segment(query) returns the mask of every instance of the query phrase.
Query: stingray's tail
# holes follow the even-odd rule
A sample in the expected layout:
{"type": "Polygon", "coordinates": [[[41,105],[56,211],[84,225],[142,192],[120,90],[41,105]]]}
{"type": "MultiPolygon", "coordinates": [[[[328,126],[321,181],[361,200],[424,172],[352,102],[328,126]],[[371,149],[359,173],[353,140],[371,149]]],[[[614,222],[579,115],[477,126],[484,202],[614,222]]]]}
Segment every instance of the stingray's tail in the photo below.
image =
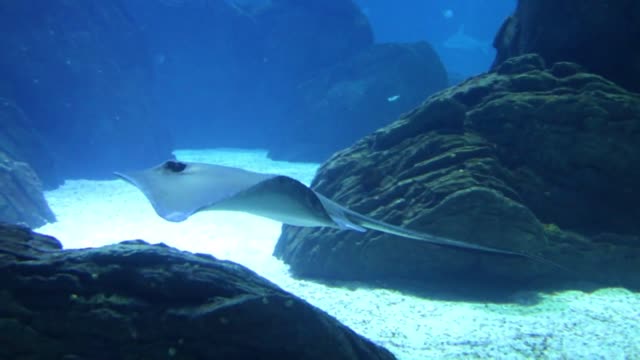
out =
{"type": "Polygon", "coordinates": [[[544,258],[519,252],[499,249],[446,238],[412,230],[389,224],[361,214],[344,207],[325,197],[316,193],[328,214],[332,219],[338,228],[360,231],[367,229],[374,230],[406,238],[422,241],[441,246],[450,247],[470,251],[480,252],[505,256],[523,258],[545,264],[570,272],[574,272],[558,264],[544,258]]]}
{"type": "Polygon", "coordinates": [[[456,240],[407,229],[380,221],[374,219],[357,213],[352,213],[348,216],[356,223],[365,228],[403,237],[423,241],[437,245],[462,249],[490,253],[518,257],[530,257],[522,253],[494,248],[475,244],[456,240]]]}
{"type": "Polygon", "coordinates": [[[556,263],[541,257],[524,253],[513,251],[499,249],[451,239],[411,230],[383,222],[347,209],[347,211],[344,215],[354,223],[365,228],[382,232],[406,238],[422,241],[441,246],[456,248],[464,250],[481,252],[505,256],[524,258],[554,267],[570,273],[575,273],[575,272],[556,263]]]}

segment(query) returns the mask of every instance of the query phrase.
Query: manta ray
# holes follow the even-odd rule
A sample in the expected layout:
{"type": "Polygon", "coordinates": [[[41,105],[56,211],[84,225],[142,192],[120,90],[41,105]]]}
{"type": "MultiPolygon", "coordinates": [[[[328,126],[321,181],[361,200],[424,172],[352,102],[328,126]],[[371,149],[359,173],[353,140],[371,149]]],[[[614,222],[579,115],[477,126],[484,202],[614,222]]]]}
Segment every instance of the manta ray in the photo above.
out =
{"type": "Polygon", "coordinates": [[[282,175],[252,172],[239,168],[210,164],[170,160],[146,170],[127,172],[116,172],[115,174],[138,188],[147,198],[158,215],[168,221],[181,222],[198,212],[208,210],[240,211],[264,217],[290,225],[308,227],[326,227],[363,232],[368,229],[442,246],[474,251],[527,258],[539,261],[548,262],[531,255],[489,247],[451,239],[412,230],[390,224],[359,213],[342,206],[292,178],[282,175]]]}
{"type": "Polygon", "coordinates": [[[480,50],[485,55],[489,54],[490,48],[490,42],[482,41],[472,37],[465,33],[464,26],[465,25],[461,25],[456,33],[451,36],[442,43],[445,48],[461,50],[470,51],[480,50]]]}

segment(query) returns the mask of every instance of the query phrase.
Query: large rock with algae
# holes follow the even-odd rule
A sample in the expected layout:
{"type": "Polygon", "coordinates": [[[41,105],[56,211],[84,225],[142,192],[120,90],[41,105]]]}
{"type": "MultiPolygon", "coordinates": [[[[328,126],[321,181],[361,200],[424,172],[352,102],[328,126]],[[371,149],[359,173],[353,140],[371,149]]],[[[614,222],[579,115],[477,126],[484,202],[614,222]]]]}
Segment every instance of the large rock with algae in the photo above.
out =
{"type": "Polygon", "coordinates": [[[639,237],[640,193],[635,184],[640,183],[640,96],[628,92],[599,76],[584,72],[574,63],[557,63],[547,68],[539,55],[526,55],[506,61],[492,73],[475,77],[435,95],[390,125],[375,132],[335,155],[321,167],[312,185],[315,190],[353,209],[393,224],[474,243],[537,255],[561,264],[566,270],[532,261],[499,257],[444,248],[374,232],[361,233],[285,226],[274,253],[291,265],[291,270],[299,276],[346,279],[408,281],[451,288],[478,286],[485,288],[541,288],[550,286],[573,287],[576,280],[640,288],[640,241],[639,237]]]}
{"type": "Polygon", "coordinates": [[[150,245],[138,240],[93,249],[63,250],[57,240],[17,226],[0,225],[0,306],[2,313],[0,320],[0,359],[282,359],[395,359],[391,353],[361,337],[322,311],[286,292],[242,266],[207,255],[187,253],[162,245],[150,245]]]}

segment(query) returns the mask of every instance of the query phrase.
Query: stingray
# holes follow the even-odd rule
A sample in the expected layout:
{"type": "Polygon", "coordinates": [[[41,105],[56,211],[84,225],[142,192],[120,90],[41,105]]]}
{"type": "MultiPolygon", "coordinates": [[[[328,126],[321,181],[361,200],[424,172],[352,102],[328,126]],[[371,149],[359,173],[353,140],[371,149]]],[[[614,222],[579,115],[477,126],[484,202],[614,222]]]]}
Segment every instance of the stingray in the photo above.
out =
{"type": "Polygon", "coordinates": [[[295,179],[282,175],[253,172],[238,168],[204,163],[198,163],[169,160],[157,166],[145,170],[129,172],[116,172],[115,174],[135,186],[142,191],[160,217],[172,222],[180,222],[201,211],[212,210],[240,211],[264,217],[290,225],[308,227],[326,227],[363,232],[368,229],[442,246],[481,252],[528,258],[539,261],[549,262],[531,255],[464,242],[412,230],[377,220],[344,207],[313,190],[295,179]]]}

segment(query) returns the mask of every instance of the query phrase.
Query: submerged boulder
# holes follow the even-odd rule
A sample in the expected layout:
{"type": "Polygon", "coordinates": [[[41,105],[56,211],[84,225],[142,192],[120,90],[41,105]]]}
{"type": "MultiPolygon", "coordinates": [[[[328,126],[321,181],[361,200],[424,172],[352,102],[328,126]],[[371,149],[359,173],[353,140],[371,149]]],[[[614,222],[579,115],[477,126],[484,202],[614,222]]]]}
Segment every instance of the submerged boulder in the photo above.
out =
{"type": "Polygon", "coordinates": [[[23,224],[33,227],[37,227],[56,220],[55,216],[49,207],[47,202],[43,195],[42,184],[35,172],[27,163],[16,161],[0,150],[0,222],[4,222],[16,224],[23,224]]]}
{"type": "Polygon", "coordinates": [[[9,99],[0,97],[0,152],[6,153],[8,157],[18,161],[26,162],[34,169],[39,178],[48,180],[47,187],[52,188],[63,183],[56,168],[54,158],[42,135],[38,130],[31,119],[29,119],[21,108],[19,108],[15,102],[9,99]]]}
{"type": "Polygon", "coordinates": [[[640,48],[637,44],[640,33],[640,2],[633,0],[603,1],[599,0],[519,0],[514,14],[505,20],[494,41],[497,52],[493,67],[498,66],[511,57],[529,53],[538,53],[549,63],[568,61],[578,63],[590,71],[605,77],[635,92],[640,92],[640,48]]]}
{"type": "Polygon", "coordinates": [[[140,240],[130,241],[95,249],[63,250],[57,240],[17,226],[0,225],[0,304],[3,310],[0,326],[0,358],[129,359],[149,358],[206,359],[395,359],[391,353],[361,337],[322,311],[286,292],[242,266],[207,255],[184,252],[162,245],[150,245],[140,240]]]}
{"type": "Polygon", "coordinates": [[[564,270],[549,264],[439,247],[375,232],[362,233],[285,226],[274,253],[289,264],[296,275],[309,277],[370,280],[411,281],[451,290],[461,285],[488,288],[516,288],[571,287],[578,280],[640,288],[637,270],[640,266],[640,205],[640,192],[635,184],[640,183],[640,96],[628,92],[599,76],[584,72],[574,63],[557,63],[548,68],[538,55],[526,55],[505,61],[495,72],[476,77],[436,94],[401,118],[335,155],[322,166],[312,184],[315,190],[354,210],[393,224],[473,243],[541,256],[568,269],[564,270]]]}
{"type": "Polygon", "coordinates": [[[409,44],[380,44],[374,45],[347,59],[336,63],[303,82],[297,86],[297,96],[286,117],[288,121],[287,126],[281,129],[283,143],[272,147],[269,153],[270,157],[276,159],[314,161],[323,161],[336,151],[350,145],[363,136],[386,124],[404,112],[418,105],[424,98],[447,86],[447,74],[438,56],[429,44],[422,42],[409,44]]]}

